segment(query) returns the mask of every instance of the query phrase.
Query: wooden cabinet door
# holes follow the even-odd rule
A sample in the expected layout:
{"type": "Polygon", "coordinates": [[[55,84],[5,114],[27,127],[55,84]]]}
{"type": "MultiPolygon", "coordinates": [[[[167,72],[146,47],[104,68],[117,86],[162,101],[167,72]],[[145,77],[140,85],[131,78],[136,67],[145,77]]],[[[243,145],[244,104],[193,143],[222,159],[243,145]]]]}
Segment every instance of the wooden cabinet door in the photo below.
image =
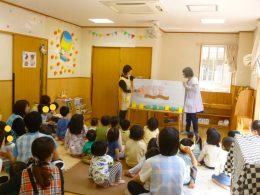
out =
{"type": "Polygon", "coordinates": [[[43,65],[41,62],[40,45],[44,44],[47,51],[48,43],[46,39],[43,39],[32,37],[20,35],[14,35],[13,48],[13,67],[14,81],[13,79],[14,85],[14,102],[21,99],[25,99],[29,101],[31,105],[39,101],[40,94],[40,90],[42,90],[41,93],[46,93],[46,89],[47,55],[44,55],[43,60],[43,65]],[[23,52],[36,52],[36,68],[23,67],[23,52]],[[40,89],[41,81],[42,83],[42,89],[40,89]],[[41,78],[41,74],[43,75],[41,78]]]}

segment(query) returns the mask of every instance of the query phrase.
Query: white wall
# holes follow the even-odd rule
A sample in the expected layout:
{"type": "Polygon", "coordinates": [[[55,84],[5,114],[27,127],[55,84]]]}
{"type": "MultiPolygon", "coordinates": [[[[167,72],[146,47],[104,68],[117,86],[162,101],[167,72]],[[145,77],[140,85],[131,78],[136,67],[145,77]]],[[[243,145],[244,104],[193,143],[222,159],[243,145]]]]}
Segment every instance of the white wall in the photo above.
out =
{"type": "Polygon", "coordinates": [[[238,44],[238,34],[221,34],[215,33],[217,34],[209,33],[166,33],[162,35],[161,47],[160,52],[161,52],[159,61],[160,67],[157,74],[157,79],[178,80],[182,80],[183,77],[182,72],[183,68],[188,66],[193,68],[195,75],[199,76],[200,56],[201,44],[238,44]]]}
{"type": "Polygon", "coordinates": [[[0,55],[0,80],[12,80],[12,48],[13,44],[12,39],[12,35],[8,34],[1,34],[0,32],[0,46],[1,50],[0,55]]]}
{"type": "Polygon", "coordinates": [[[108,47],[152,47],[153,52],[152,53],[152,78],[156,78],[158,64],[160,36],[156,39],[152,39],[147,37],[144,37],[141,39],[137,37],[146,35],[146,29],[138,29],[116,28],[85,28],[83,31],[83,36],[85,42],[83,48],[83,58],[84,63],[81,70],[82,72],[82,76],[90,77],[91,73],[91,62],[92,48],[93,46],[108,47]],[[109,36],[101,37],[92,35],[92,32],[94,32],[105,35],[110,34],[109,36]],[[135,35],[133,39],[124,34],[125,31],[135,35]]]}
{"type": "Polygon", "coordinates": [[[238,86],[249,86],[250,84],[251,76],[251,72],[250,67],[248,67],[244,66],[243,61],[243,57],[246,55],[251,53],[253,48],[253,44],[254,34],[253,32],[241,32],[239,33],[238,44],[238,48],[237,65],[237,69],[235,77],[235,82],[234,84],[238,86]]]}

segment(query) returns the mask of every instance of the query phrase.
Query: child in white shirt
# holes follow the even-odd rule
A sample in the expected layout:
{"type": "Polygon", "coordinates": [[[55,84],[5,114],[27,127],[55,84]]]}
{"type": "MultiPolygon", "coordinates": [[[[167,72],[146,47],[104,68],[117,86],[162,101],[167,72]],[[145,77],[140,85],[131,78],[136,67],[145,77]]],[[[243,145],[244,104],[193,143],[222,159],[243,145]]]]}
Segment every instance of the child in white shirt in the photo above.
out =
{"type": "Polygon", "coordinates": [[[216,164],[215,168],[216,174],[213,174],[212,177],[213,182],[222,187],[226,189],[229,189],[231,184],[231,180],[230,176],[226,175],[224,172],[224,167],[227,160],[228,153],[231,147],[235,140],[233,137],[224,137],[222,141],[222,148],[218,155],[216,160],[216,164]]]}
{"type": "Polygon", "coordinates": [[[93,180],[96,184],[97,185],[103,187],[107,187],[119,184],[122,184],[126,182],[122,179],[122,166],[120,162],[118,162],[114,163],[113,158],[108,155],[106,155],[107,149],[107,143],[103,141],[95,141],[92,146],[91,151],[93,155],[89,169],[89,178],[93,179],[93,180]]]}
{"type": "Polygon", "coordinates": [[[220,135],[217,131],[217,130],[213,128],[209,128],[207,131],[207,139],[206,143],[203,148],[198,159],[198,162],[202,165],[210,169],[215,169],[216,164],[216,160],[221,150],[220,145],[220,135]]]}
{"type": "Polygon", "coordinates": [[[144,135],[143,139],[146,144],[148,144],[150,140],[150,139],[155,138],[158,136],[159,132],[158,126],[159,126],[158,120],[154,117],[152,117],[148,119],[147,124],[144,128],[144,135]]]}

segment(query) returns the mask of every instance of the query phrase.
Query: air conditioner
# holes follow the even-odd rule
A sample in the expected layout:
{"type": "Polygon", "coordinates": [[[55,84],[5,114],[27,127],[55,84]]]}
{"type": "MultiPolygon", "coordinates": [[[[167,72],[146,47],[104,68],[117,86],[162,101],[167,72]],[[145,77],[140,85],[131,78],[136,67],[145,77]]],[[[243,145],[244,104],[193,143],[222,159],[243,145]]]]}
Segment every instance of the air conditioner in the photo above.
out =
{"type": "Polygon", "coordinates": [[[110,1],[99,1],[103,4],[111,9],[115,12],[122,14],[161,14],[165,12],[165,11],[160,1],[161,0],[112,0],[110,1]]]}

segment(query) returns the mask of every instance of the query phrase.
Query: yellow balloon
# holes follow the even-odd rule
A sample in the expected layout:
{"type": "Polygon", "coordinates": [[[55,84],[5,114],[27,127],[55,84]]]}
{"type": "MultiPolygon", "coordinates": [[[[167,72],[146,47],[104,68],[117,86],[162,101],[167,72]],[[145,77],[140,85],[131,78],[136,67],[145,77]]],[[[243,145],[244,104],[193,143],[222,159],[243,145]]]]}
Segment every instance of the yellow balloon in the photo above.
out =
{"type": "Polygon", "coordinates": [[[56,110],[56,105],[55,104],[51,104],[50,107],[51,112],[52,111],[56,110]]]}
{"type": "Polygon", "coordinates": [[[49,107],[48,106],[44,106],[42,109],[42,110],[44,113],[48,113],[49,111],[49,107]]]}
{"type": "Polygon", "coordinates": [[[7,135],[7,140],[8,142],[12,142],[13,140],[13,136],[9,135],[8,137],[7,135]]]}
{"type": "Polygon", "coordinates": [[[5,125],[5,130],[6,132],[10,132],[11,130],[11,128],[8,124],[6,127],[5,125]]]}

